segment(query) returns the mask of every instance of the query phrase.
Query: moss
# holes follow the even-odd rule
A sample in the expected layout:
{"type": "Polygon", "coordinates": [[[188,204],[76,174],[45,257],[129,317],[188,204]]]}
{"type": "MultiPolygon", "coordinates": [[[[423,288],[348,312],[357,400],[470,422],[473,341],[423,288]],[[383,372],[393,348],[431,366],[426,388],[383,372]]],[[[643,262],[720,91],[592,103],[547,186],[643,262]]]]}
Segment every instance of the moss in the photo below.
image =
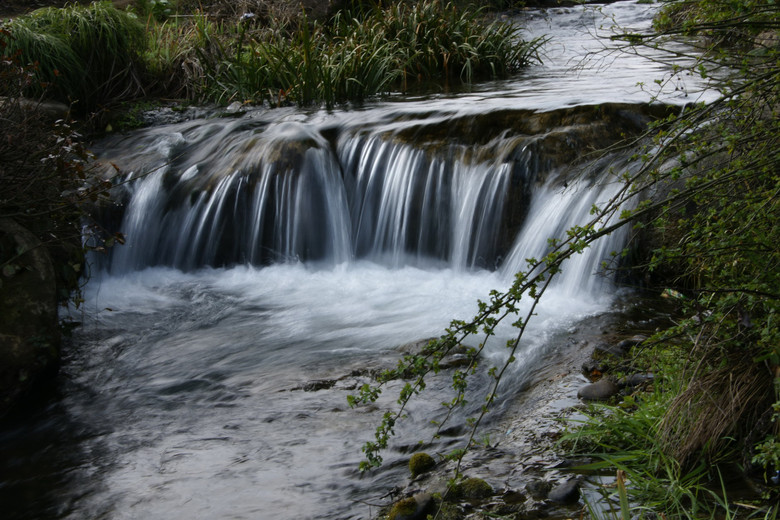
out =
{"type": "Polygon", "coordinates": [[[415,513],[417,509],[417,501],[412,497],[403,499],[394,504],[388,515],[388,520],[398,520],[409,517],[415,513]]]}
{"type": "Polygon", "coordinates": [[[428,454],[424,452],[420,452],[413,454],[409,461],[409,469],[413,478],[419,475],[430,471],[435,467],[436,463],[434,459],[428,454]]]}
{"type": "Polygon", "coordinates": [[[466,479],[458,485],[458,495],[467,499],[483,499],[493,495],[493,489],[487,482],[479,478],[473,477],[466,479]]]}

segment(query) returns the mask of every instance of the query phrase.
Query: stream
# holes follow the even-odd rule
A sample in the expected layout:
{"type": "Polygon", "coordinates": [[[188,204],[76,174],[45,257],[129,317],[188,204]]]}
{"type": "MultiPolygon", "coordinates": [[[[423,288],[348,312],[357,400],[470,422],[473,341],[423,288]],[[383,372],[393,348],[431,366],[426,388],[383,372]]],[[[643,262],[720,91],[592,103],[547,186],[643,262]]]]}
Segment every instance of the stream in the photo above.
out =
{"type": "MultiPolygon", "coordinates": [[[[586,149],[609,144],[613,124],[644,125],[642,106],[655,99],[679,105],[712,95],[692,77],[675,76],[667,59],[620,51],[598,35],[609,35],[614,25],[646,29],[657,6],[624,1],[608,5],[526,11],[516,16],[527,37],[548,35],[543,61],[509,80],[481,83],[461,92],[392,97],[349,110],[252,109],[230,117],[208,117],[205,111],[102,140],[92,147],[100,160],[120,166],[125,183],[117,191],[118,203],[99,217],[124,232],[128,243],[93,261],[82,305],[65,313],[80,324],[68,346],[54,396],[0,424],[0,506],[6,519],[362,519],[377,514],[373,503],[407,478],[406,460],[417,441],[425,440],[431,453],[459,446],[458,432],[431,442],[431,421],[445,416],[440,401],[448,399],[447,380],[431,382],[423,399],[413,402],[380,469],[360,474],[361,445],[371,438],[384,410],[393,405],[402,381],[391,383],[375,406],[349,407],[345,398],[377,371],[394,365],[405,345],[440,335],[453,318],[467,319],[477,311],[477,301],[507,287],[528,258],[544,256],[549,238],[588,217],[591,206],[606,201],[619,187],[608,170],[630,168],[626,155],[605,156],[592,167],[580,160],[586,149]],[[618,106],[599,131],[579,122],[590,106],[604,104],[618,106]]],[[[504,404],[518,395],[535,374],[563,356],[553,338],[612,307],[620,291],[599,264],[625,243],[626,235],[617,232],[571,260],[543,300],[502,389],[504,404]]],[[[513,330],[507,326],[488,344],[482,360],[486,368],[503,362],[513,330]]],[[[477,376],[472,389],[474,400],[452,424],[473,413],[490,381],[477,376]]]]}

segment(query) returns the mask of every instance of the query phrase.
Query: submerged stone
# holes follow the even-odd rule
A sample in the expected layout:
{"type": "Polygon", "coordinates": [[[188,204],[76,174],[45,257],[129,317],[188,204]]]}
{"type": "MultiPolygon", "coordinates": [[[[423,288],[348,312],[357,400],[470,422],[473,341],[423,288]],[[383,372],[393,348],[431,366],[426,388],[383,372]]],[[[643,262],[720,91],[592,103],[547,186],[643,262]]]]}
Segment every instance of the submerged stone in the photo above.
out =
{"type": "Polygon", "coordinates": [[[537,500],[541,500],[546,499],[551,489],[551,485],[549,482],[541,480],[532,480],[526,484],[526,490],[532,498],[537,500]]]}

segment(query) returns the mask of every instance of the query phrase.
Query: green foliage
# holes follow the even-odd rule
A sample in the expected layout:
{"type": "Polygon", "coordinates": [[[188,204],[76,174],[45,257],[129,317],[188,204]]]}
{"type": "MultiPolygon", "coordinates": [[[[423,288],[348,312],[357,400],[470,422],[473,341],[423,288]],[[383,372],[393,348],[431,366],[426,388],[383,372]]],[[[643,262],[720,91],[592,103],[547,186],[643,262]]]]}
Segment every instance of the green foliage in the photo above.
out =
{"type": "Polygon", "coordinates": [[[141,15],[145,17],[151,17],[160,22],[163,22],[171,16],[177,11],[177,7],[172,1],[166,0],[137,0],[136,5],[141,15]]]}
{"type": "Polygon", "coordinates": [[[44,8],[13,20],[6,26],[11,36],[4,51],[4,56],[21,56],[27,63],[36,65],[39,81],[29,85],[24,94],[30,96],[39,96],[45,93],[63,102],[74,103],[78,110],[91,111],[104,102],[131,97],[138,89],[135,66],[137,54],[145,44],[143,27],[132,14],[115,9],[110,2],[96,2],[88,6],[74,4],[62,9],[44,8]]]}
{"type": "Polygon", "coordinates": [[[597,461],[577,468],[586,471],[618,471],[623,481],[623,486],[602,489],[605,504],[619,502],[622,516],[652,511],[665,513],[669,518],[700,518],[702,514],[711,515],[718,508],[712,504],[708,483],[716,477],[715,468],[702,459],[692,468],[683,468],[674,457],[669,456],[660,435],[661,425],[668,406],[682,383],[678,378],[682,375],[682,370],[665,372],[672,376],[657,384],[654,390],[630,400],[630,406],[591,405],[583,420],[569,423],[572,430],[558,441],[568,452],[587,456],[597,461]]]}
{"type": "Polygon", "coordinates": [[[505,77],[536,59],[541,40],[522,42],[517,26],[502,22],[487,23],[479,10],[460,9],[436,0],[340,11],[326,24],[308,19],[304,11],[294,21],[275,20],[270,26],[263,26],[255,15],[218,19],[198,11],[186,18],[170,16],[180,7],[169,0],[145,0],[136,5],[147,27],[131,12],[115,10],[109,2],[96,2],[88,6],[72,5],[62,9],[44,8],[10,22],[9,29],[14,37],[6,55],[19,54],[38,64],[40,83],[28,87],[27,95],[39,96],[45,93],[88,113],[109,102],[130,99],[142,93],[227,104],[233,101],[278,104],[342,103],[411,88],[415,83],[468,83],[482,79],[505,77]]]}

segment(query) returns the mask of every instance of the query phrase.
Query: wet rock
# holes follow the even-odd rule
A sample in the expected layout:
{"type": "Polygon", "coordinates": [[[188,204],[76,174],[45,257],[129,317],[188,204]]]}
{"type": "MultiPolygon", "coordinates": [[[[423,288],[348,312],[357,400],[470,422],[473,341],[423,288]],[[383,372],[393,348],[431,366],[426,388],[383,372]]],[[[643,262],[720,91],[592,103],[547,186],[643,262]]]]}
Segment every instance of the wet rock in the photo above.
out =
{"type": "Polygon", "coordinates": [[[57,307],[57,284],[50,254],[31,232],[9,219],[0,219],[0,263],[4,264],[0,280],[0,414],[7,410],[20,396],[55,373],[59,364],[59,348],[60,334],[57,307]]]}
{"type": "Polygon", "coordinates": [[[425,452],[419,452],[412,455],[408,464],[412,478],[432,470],[436,465],[435,459],[425,452]]]}
{"type": "Polygon", "coordinates": [[[494,492],[493,488],[484,480],[476,477],[471,477],[458,484],[457,491],[457,495],[469,500],[478,500],[490,497],[494,492]]]}
{"type": "Polygon", "coordinates": [[[244,107],[242,103],[238,101],[235,101],[225,108],[225,112],[230,115],[239,115],[245,113],[244,107]]]}
{"type": "Polygon", "coordinates": [[[616,345],[612,345],[605,343],[599,343],[594,349],[593,357],[596,359],[602,359],[610,357],[621,358],[625,356],[626,352],[625,350],[616,345]]]}
{"type": "Polygon", "coordinates": [[[651,373],[637,373],[621,378],[617,383],[619,387],[624,388],[628,388],[630,389],[641,386],[654,381],[654,375],[651,373]]]}
{"type": "Polygon", "coordinates": [[[601,401],[606,400],[619,393],[620,387],[610,378],[605,377],[594,383],[589,384],[579,389],[577,396],[584,400],[601,401]]]}
{"type": "Polygon", "coordinates": [[[513,505],[520,504],[526,501],[527,497],[521,492],[517,490],[508,490],[503,493],[501,497],[504,503],[509,505],[513,505]]]}
{"type": "Polygon", "coordinates": [[[491,512],[494,516],[495,515],[502,517],[512,515],[518,512],[522,509],[520,505],[514,504],[508,504],[502,501],[498,501],[484,505],[484,509],[491,512]]]}
{"type": "Polygon", "coordinates": [[[560,484],[552,489],[548,495],[548,499],[553,502],[560,504],[574,504],[579,500],[580,494],[580,484],[577,478],[560,484]]]}
{"type": "Polygon", "coordinates": [[[597,381],[602,378],[605,371],[606,373],[607,367],[602,363],[594,360],[590,360],[583,363],[581,367],[582,374],[592,382],[597,381]]]}
{"type": "Polygon", "coordinates": [[[546,481],[540,480],[532,480],[526,484],[526,490],[529,494],[533,498],[537,500],[542,500],[546,499],[552,487],[550,483],[546,481]]]}
{"type": "Polygon", "coordinates": [[[615,346],[625,352],[627,352],[631,348],[638,345],[647,339],[647,337],[643,335],[636,335],[632,337],[621,341],[615,346]]]}
{"type": "Polygon", "coordinates": [[[431,495],[427,493],[420,493],[412,497],[400,500],[393,506],[388,515],[388,520],[421,520],[426,518],[428,514],[433,512],[435,504],[431,495]]]}
{"type": "Polygon", "coordinates": [[[534,520],[547,518],[550,516],[548,511],[548,505],[543,502],[533,502],[526,505],[523,511],[514,516],[515,520],[534,520]]]}
{"type": "Polygon", "coordinates": [[[294,388],[293,390],[302,390],[306,392],[311,392],[323,390],[332,388],[336,384],[336,380],[312,380],[300,386],[294,388]]]}

